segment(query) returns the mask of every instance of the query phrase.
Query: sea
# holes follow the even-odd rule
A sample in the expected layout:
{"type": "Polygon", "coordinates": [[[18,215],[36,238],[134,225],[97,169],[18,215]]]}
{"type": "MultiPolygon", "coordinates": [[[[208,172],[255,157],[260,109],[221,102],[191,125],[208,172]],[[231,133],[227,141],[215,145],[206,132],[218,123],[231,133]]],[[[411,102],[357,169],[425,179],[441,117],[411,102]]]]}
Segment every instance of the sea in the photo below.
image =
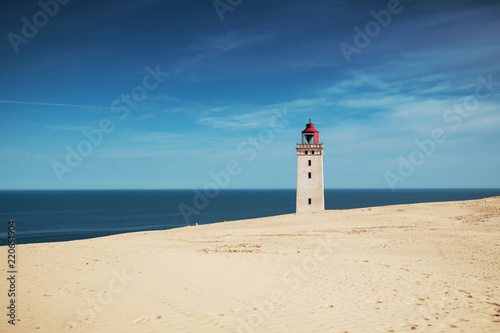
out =
{"type": "MultiPolygon", "coordinates": [[[[291,189],[281,190],[222,190],[210,193],[194,190],[30,190],[0,191],[0,245],[7,245],[8,221],[15,221],[16,243],[20,244],[77,240],[138,231],[162,230],[187,226],[295,213],[295,190],[291,189]]],[[[500,196],[500,189],[398,189],[394,191],[386,189],[325,189],[325,209],[334,210],[402,204],[467,200],[496,196],[500,196]]]]}

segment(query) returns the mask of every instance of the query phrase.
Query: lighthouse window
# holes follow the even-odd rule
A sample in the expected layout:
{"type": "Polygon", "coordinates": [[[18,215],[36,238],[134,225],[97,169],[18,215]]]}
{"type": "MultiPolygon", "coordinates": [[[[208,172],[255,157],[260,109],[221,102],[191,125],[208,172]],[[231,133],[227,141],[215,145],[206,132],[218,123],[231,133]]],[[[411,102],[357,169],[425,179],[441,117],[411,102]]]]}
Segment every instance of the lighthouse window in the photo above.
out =
{"type": "Polygon", "coordinates": [[[313,165],[311,164],[311,160],[308,160],[308,166],[309,166],[313,165]]]}
{"type": "Polygon", "coordinates": [[[312,176],[311,172],[308,172],[308,177],[309,179],[313,177],[312,176]]]}
{"type": "Polygon", "coordinates": [[[310,198],[308,198],[308,204],[311,205],[312,201],[312,199],[310,198]]]}

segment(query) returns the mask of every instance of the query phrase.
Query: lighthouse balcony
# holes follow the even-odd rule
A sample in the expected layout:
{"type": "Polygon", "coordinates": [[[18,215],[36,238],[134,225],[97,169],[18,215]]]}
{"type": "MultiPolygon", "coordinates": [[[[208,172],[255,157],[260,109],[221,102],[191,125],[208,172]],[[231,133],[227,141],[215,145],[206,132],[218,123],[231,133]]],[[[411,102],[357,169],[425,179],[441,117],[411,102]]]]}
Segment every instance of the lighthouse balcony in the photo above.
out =
{"type": "Polygon", "coordinates": [[[310,149],[314,148],[319,149],[323,149],[323,143],[313,144],[307,144],[297,143],[296,146],[297,149],[310,149]]]}
{"type": "Polygon", "coordinates": [[[310,144],[301,144],[297,143],[296,146],[297,155],[299,156],[306,155],[313,155],[319,156],[323,155],[323,149],[324,151],[323,145],[322,143],[310,144]]]}

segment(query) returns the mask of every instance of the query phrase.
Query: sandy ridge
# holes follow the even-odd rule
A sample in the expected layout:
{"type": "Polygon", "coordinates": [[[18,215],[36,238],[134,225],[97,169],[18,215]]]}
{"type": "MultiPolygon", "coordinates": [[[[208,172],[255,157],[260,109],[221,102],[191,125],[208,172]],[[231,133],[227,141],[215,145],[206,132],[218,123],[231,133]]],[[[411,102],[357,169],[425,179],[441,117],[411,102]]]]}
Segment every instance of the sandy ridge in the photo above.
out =
{"type": "MultiPolygon", "coordinates": [[[[15,329],[4,320],[0,322],[0,332],[333,332],[500,332],[500,197],[472,201],[418,204],[296,214],[160,231],[132,233],[80,241],[19,245],[18,320],[15,329]]],[[[6,290],[3,279],[0,288],[6,290]]]]}

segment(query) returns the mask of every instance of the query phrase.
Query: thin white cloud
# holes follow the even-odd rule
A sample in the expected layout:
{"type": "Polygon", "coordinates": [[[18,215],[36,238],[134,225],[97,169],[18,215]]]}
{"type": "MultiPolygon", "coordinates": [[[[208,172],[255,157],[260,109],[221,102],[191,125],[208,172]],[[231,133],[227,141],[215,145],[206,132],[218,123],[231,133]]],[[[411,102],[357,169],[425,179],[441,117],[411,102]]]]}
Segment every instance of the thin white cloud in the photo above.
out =
{"type": "Polygon", "coordinates": [[[217,128],[227,127],[228,128],[257,128],[265,125],[263,124],[270,122],[265,116],[265,112],[254,112],[246,114],[226,116],[212,117],[204,117],[199,119],[199,123],[202,124],[217,128]]]}
{"type": "Polygon", "coordinates": [[[19,148],[9,148],[7,149],[0,149],[0,154],[16,153],[21,152],[26,150],[19,148]]]}
{"type": "Polygon", "coordinates": [[[157,144],[170,144],[178,142],[180,135],[171,133],[159,132],[125,132],[121,134],[132,142],[140,143],[157,144]]]}
{"type": "Polygon", "coordinates": [[[44,125],[42,126],[48,129],[54,130],[73,131],[81,131],[87,127],[83,126],[71,126],[53,125],[44,125]]]}
{"type": "Polygon", "coordinates": [[[215,51],[215,53],[219,55],[233,50],[239,48],[247,47],[259,44],[268,39],[273,35],[268,32],[256,32],[240,30],[236,31],[233,30],[221,35],[217,35],[207,38],[201,42],[191,46],[190,49],[194,51],[215,51]]]}
{"type": "Polygon", "coordinates": [[[272,34],[268,32],[261,32],[240,30],[238,31],[233,31],[220,35],[211,36],[195,43],[188,47],[187,52],[189,55],[180,60],[180,66],[178,66],[178,72],[184,71],[185,69],[221,56],[233,50],[255,46],[271,38],[272,34]]]}
{"type": "Polygon", "coordinates": [[[350,108],[363,108],[367,109],[372,108],[379,108],[392,109],[395,105],[399,105],[403,103],[408,103],[414,100],[412,96],[396,95],[385,96],[382,94],[379,95],[374,94],[370,95],[366,95],[362,97],[358,98],[352,98],[343,100],[338,102],[339,106],[350,108]]]}
{"type": "Polygon", "coordinates": [[[445,82],[440,82],[437,84],[433,86],[426,89],[422,89],[419,93],[420,94],[437,93],[444,92],[448,92],[450,91],[451,83],[448,81],[443,81],[445,82]]]}
{"type": "Polygon", "coordinates": [[[105,109],[109,109],[109,107],[96,106],[86,105],[64,104],[62,103],[47,103],[37,102],[25,101],[5,100],[0,100],[0,103],[13,104],[33,105],[42,106],[50,106],[63,107],[84,108],[105,109]]]}

